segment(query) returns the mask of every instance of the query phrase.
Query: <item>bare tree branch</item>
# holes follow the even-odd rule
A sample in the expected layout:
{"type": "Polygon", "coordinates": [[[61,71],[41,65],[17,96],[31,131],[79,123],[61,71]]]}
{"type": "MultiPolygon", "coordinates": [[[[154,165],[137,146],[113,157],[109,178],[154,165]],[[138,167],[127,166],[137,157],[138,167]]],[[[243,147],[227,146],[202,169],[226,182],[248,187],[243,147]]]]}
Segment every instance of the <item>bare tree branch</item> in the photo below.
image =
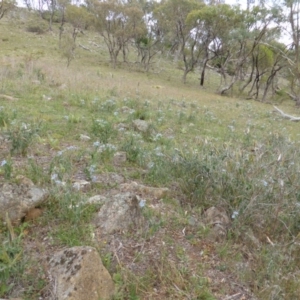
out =
{"type": "Polygon", "coordinates": [[[300,117],[296,117],[291,115],[289,115],[285,113],[281,110],[275,106],[273,107],[285,118],[291,120],[289,121],[293,121],[297,122],[300,121],[300,117]]]}

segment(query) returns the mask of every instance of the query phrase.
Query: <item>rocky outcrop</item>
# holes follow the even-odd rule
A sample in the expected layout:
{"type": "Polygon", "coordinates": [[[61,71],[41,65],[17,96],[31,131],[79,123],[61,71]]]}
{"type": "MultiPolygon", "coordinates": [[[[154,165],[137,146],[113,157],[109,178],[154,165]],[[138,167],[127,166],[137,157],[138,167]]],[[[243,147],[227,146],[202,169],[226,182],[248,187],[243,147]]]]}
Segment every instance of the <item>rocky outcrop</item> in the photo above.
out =
{"type": "Polygon", "coordinates": [[[19,184],[5,183],[0,185],[0,219],[5,220],[7,216],[13,224],[18,224],[26,214],[28,212],[34,208],[40,205],[45,201],[47,194],[45,190],[37,187],[32,184],[19,184]]]}
{"type": "Polygon", "coordinates": [[[109,234],[114,232],[128,229],[131,226],[137,226],[143,222],[143,217],[141,213],[141,208],[139,204],[139,200],[137,196],[133,193],[127,192],[113,195],[106,201],[100,210],[95,220],[96,226],[101,228],[102,232],[105,234],[109,234]]]}
{"type": "Polygon", "coordinates": [[[133,126],[136,131],[143,132],[147,132],[149,128],[149,124],[145,121],[143,120],[137,119],[133,121],[133,126]]]}
{"type": "Polygon", "coordinates": [[[90,299],[88,300],[110,299],[114,293],[114,284],[109,273],[103,265],[99,255],[95,248],[89,247],[75,247],[66,249],[55,254],[50,261],[50,273],[52,276],[54,283],[53,294],[55,295],[55,299],[60,300],[77,300],[90,299]]]}
{"type": "Polygon", "coordinates": [[[153,198],[158,200],[167,197],[169,193],[169,189],[167,188],[160,188],[150,187],[140,184],[137,183],[133,181],[133,182],[121,184],[120,186],[120,190],[124,192],[130,192],[135,193],[143,197],[148,198],[153,198]]]}
{"type": "Polygon", "coordinates": [[[106,186],[110,186],[110,187],[124,183],[125,180],[123,176],[116,173],[110,172],[109,173],[105,173],[99,174],[93,176],[93,183],[98,183],[106,186]]]}
{"type": "Polygon", "coordinates": [[[84,192],[88,191],[91,187],[91,183],[89,181],[83,180],[75,180],[77,181],[73,182],[72,188],[78,191],[84,191],[84,192]]]}

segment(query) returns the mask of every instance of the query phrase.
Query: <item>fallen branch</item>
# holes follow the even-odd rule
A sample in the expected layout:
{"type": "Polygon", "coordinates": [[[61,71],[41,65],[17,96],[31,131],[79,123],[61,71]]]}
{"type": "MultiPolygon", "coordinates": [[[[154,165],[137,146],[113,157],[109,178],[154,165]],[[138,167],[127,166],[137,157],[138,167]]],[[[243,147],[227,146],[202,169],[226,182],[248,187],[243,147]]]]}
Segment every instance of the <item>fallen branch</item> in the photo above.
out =
{"type": "Polygon", "coordinates": [[[281,110],[275,106],[273,107],[285,118],[291,120],[289,121],[293,121],[297,122],[300,121],[300,117],[296,117],[291,115],[289,115],[285,113],[281,110]]]}
{"type": "Polygon", "coordinates": [[[81,47],[83,49],[91,52],[92,51],[88,48],[80,44],[79,43],[79,47],[81,47]]]}
{"type": "Polygon", "coordinates": [[[13,101],[18,99],[11,96],[3,94],[0,94],[0,98],[2,98],[6,100],[13,101]]]}

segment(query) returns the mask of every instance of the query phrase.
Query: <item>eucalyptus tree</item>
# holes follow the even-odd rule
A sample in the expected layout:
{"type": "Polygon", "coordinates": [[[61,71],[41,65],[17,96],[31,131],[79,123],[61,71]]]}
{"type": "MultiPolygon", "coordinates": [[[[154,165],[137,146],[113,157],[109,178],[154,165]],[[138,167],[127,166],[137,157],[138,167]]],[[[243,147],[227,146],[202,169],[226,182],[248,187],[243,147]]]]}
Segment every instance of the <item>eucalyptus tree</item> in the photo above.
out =
{"type": "Polygon", "coordinates": [[[248,98],[253,98],[257,100],[265,101],[268,92],[271,86],[273,87],[273,93],[276,89],[273,84],[278,73],[285,65],[281,53],[277,50],[281,45],[273,40],[272,44],[259,44],[255,49],[252,54],[252,67],[251,74],[248,78],[253,78],[250,88],[248,92],[248,98]],[[259,94],[264,93],[261,95],[259,94]]]}
{"type": "Polygon", "coordinates": [[[287,63],[288,61],[289,69],[288,67],[289,72],[290,90],[289,94],[292,99],[295,100],[297,105],[300,106],[300,0],[284,0],[284,4],[288,12],[288,16],[286,21],[287,21],[289,28],[286,32],[289,36],[292,42],[290,49],[285,56],[287,63]]]}
{"type": "Polygon", "coordinates": [[[43,0],[43,3],[46,4],[49,14],[49,30],[52,31],[52,26],[54,15],[57,10],[57,0],[43,0]]]}
{"type": "Polygon", "coordinates": [[[14,9],[16,6],[16,1],[12,0],[0,0],[0,20],[10,11],[14,9]]]}
{"type": "Polygon", "coordinates": [[[163,42],[169,49],[171,53],[177,53],[183,62],[183,72],[182,81],[186,83],[187,74],[194,70],[195,67],[198,63],[202,49],[198,45],[198,31],[194,31],[195,24],[192,22],[187,20],[189,13],[193,10],[199,9],[205,4],[201,1],[191,0],[166,0],[161,2],[160,6],[154,11],[154,15],[158,23],[159,29],[163,37],[163,42]]]}
{"type": "Polygon", "coordinates": [[[123,57],[125,60],[126,48],[131,41],[137,39],[145,34],[146,26],[143,17],[143,11],[134,3],[127,2],[119,0],[112,0],[96,1],[92,0],[87,2],[88,7],[94,18],[94,25],[96,30],[103,38],[108,50],[113,68],[116,67],[118,57],[121,51],[123,51],[123,57]]]}
{"type": "Polygon", "coordinates": [[[229,80],[225,80],[223,85],[220,89],[220,93],[224,94],[230,90],[237,83],[239,83],[240,92],[242,92],[254,81],[258,82],[261,74],[256,66],[259,59],[259,52],[258,47],[263,43],[274,40],[274,38],[278,37],[279,30],[280,12],[277,6],[266,9],[268,8],[256,6],[249,10],[241,10],[236,7],[236,13],[238,17],[238,22],[239,26],[235,26],[235,29],[231,30],[228,42],[228,50],[230,53],[228,63],[231,67],[229,80]]]}
{"type": "Polygon", "coordinates": [[[159,4],[155,1],[140,0],[139,3],[143,12],[143,18],[146,25],[146,29],[143,35],[140,35],[135,41],[134,45],[138,52],[138,57],[140,63],[146,71],[149,71],[150,66],[155,56],[163,51],[163,32],[161,31],[158,23],[154,16],[153,12],[159,4]]]}
{"type": "Polygon", "coordinates": [[[234,9],[230,5],[224,4],[220,4],[216,5],[203,5],[200,9],[191,11],[187,17],[187,22],[193,24],[193,31],[195,35],[195,41],[197,42],[198,52],[202,54],[201,61],[202,68],[200,78],[200,86],[204,86],[206,68],[209,61],[218,58],[218,66],[224,77],[225,75],[224,67],[227,60],[226,55],[228,58],[228,47],[230,32],[237,26],[239,26],[238,21],[238,15],[234,9]]]}
{"type": "Polygon", "coordinates": [[[86,7],[82,6],[71,5],[67,5],[66,7],[65,16],[66,22],[67,22],[72,25],[72,37],[74,45],[76,43],[76,39],[79,32],[82,31],[87,28],[89,24],[91,24],[92,20],[92,16],[91,15],[88,11],[86,7]]]}
{"type": "Polygon", "coordinates": [[[59,12],[60,18],[59,35],[59,48],[61,48],[61,43],[62,35],[64,31],[64,26],[66,22],[66,9],[69,4],[70,6],[71,0],[57,0],[57,8],[59,12]]]}
{"type": "Polygon", "coordinates": [[[59,34],[59,43],[60,49],[63,55],[63,56],[67,58],[67,66],[69,66],[71,61],[75,58],[76,43],[76,39],[79,32],[81,32],[88,27],[88,26],[92,21],[91,15],[85,6],[71,5],[66,1],[61,3],[61,24],[59,34]],[[64,28],[64,23],[67,22],[72,26],[71,34],[67,31],[63,36],[64,28]]]}

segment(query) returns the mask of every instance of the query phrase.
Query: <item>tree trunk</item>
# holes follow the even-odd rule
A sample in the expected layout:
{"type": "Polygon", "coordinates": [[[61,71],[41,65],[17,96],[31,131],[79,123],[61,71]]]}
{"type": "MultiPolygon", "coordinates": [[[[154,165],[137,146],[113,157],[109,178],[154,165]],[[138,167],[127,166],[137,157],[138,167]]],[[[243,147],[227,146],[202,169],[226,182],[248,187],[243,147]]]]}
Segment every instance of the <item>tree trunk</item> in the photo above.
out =
{"type": "Polygon", "coordinates": [[[205,76],[206,66],[208,62],[209,59],[206,57],[204,61],[204,62],[201,74],[200,81],[200,86],[204,86],[205,76]]]}
{"type": "Polygon", "coordinates": [[[182,81],[185,85],[187,81],[187,75],[189,72],[189,71],[185,69],[184,72],[183,76],[182,77],[182,81]]]}

